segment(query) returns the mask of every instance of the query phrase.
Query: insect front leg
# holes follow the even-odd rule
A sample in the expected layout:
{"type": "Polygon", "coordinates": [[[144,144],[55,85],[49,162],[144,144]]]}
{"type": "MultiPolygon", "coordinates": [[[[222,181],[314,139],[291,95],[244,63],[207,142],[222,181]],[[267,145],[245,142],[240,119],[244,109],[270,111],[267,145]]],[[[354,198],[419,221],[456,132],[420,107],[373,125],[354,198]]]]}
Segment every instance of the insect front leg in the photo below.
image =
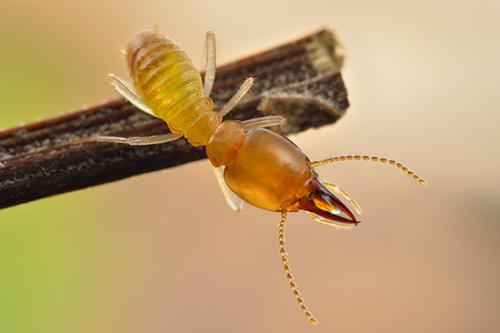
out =
{"type": "Polygon", "coordinates": [[[145,103],[143,99],[139,96],[135,90],[131,87],[122,79],[113,74],[109,74],[109,78],[110,82],[116,90],[121,95],[132,104],[144,112],[150,115],[157,117],[149,107],[145,103]]]}
{"type": "Polygon", "coordinates": [[[224,167],[223,166],[219,167],[213,167],[217,182],[225,198],[228,205],[235,211],[240,211],[243,206],[243,200],[236,195],[232,191],[228,186],[224,178],[224,167]]]}
{"type": "Polygon", "coordinates": [[[280,116],[265,116],[263,117],[255,118],[243,121],[242,123],[245,130],[247,131],[253,129],[267,127],[277,126],[281,126],[285,124],[286,123],[286,119],[284,117],[280,116]]]}

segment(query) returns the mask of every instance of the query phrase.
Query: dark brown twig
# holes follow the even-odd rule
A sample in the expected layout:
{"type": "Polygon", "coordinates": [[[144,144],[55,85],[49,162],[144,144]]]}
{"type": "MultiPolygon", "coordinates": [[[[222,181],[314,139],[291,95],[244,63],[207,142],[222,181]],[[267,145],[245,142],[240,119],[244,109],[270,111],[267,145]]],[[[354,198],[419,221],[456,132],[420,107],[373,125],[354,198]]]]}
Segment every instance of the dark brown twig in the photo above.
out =
{"type": "MultiPolygon", "coordinates": [[[[205,158],[204,149],[190,147],[184,139],[162,145],[135,147],[116,144],[93,143],[73,144],[79,139],[95,135],[146,136],[168,132],[164,122],[139,111],[120,98],[106,103],[58,117],[25,125],[0,132],[0,208],[7,207],[49,196],[108,182],[205,158]]],[[[348,106],[347,94],[340,72],[343,59],[333,34],[327,30],[322,30],[305,37],[218,68],[216,81],[212,96],[218,109],[229,99],[246,77],[256,77],[256,83],[250,94],[228,117],[235,119],[247,119],[269,114],[280,114],[287,118],[287,123],[282,130],[284,135],[333,123],[343,115],[348,106]]]]}

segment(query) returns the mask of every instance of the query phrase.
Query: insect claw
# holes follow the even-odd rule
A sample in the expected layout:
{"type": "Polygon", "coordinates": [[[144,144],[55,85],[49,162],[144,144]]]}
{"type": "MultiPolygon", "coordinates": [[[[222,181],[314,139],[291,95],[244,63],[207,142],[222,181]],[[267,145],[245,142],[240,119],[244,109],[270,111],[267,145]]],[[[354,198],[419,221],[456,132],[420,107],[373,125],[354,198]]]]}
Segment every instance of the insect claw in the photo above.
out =
{"type": "Polygon", "coordinates": [[[300,201],[300,207],[305,210],[313,214],[313,218],[326,224],[348,227],[348,225],[357,225],[360,223],[346,205],[331,192],[320,182],[316,179],[309,183],[309,194],[300,201]]]}

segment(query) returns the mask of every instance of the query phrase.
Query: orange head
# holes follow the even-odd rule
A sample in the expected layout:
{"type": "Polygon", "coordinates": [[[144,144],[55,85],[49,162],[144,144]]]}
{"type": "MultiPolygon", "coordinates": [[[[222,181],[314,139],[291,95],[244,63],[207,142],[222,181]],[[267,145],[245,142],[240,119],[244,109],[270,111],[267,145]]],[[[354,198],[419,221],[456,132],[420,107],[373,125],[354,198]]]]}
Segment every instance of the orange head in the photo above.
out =
{"type": "Polygon", "coordinates": [[[257,207],[271,211],[290,212],[302,209],[314,214],[313,218],[320,222],[332,225],[339,223],[350,225],[359,223],[353,214],[328,187],[333,185],[322,183],[319,179],[306,155],[294,144],[286,138],[266,129],[255,129],[245,133],[236,121],[226,121],[218,128],[207,146],[207,153],[214,166],[225,166],[225,180],[230,189],[238,196],[247,202],[257,207]],[[331,223],[326,222],[320,219],[329,219],[331,223]]]}
{"type": "Polygon", "coordinates": [[[306,306],[291,272],[285,245],[285,224],[287,212],[305,210],[315,221],[341,229],[347,229],[356,225],[360,222],[353,213],[337,196],[338,195],[360,215],[360,208],[348,194],[336,185],[320,181],[314,167],[340,161],[357,160],[378,162],[397,167],[422,185],[426,182],[398,161],[373,156],[350,155],[331,158],[321,161],[311,162],[303,152],[287,138],[262,128],[246,131],[238,121],[225,121],[218,127],[207,145],[207,153],[213,165],[217,167],[224,167],[224,180],[233,193],[250,204],[270,211],[281,212],[281,218],[278,230],[279,251],[287,279],[298,304],[312,325],[319,323],[306,306]]]}

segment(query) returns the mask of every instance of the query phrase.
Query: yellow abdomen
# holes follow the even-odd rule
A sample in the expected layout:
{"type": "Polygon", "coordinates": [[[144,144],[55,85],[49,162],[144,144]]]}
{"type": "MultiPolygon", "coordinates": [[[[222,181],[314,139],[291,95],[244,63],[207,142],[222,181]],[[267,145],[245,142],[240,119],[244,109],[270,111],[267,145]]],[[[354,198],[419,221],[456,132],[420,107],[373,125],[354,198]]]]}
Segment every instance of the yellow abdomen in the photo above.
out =
{"type": "Polygon", "coordinates": [[[205,145],[214,130],[212,128],[221,121],[212,110],[212,103],[210,99],[204,96],[200,74],[189,57],[174,41],[163,35],[149,31],[145,31],[134,36],[127,46],[126,56],[130,75],[136,89],[147,105],[156,115],[166,121],[171,131],[177,133],[182,133],[192,145],[205,145]]]}

